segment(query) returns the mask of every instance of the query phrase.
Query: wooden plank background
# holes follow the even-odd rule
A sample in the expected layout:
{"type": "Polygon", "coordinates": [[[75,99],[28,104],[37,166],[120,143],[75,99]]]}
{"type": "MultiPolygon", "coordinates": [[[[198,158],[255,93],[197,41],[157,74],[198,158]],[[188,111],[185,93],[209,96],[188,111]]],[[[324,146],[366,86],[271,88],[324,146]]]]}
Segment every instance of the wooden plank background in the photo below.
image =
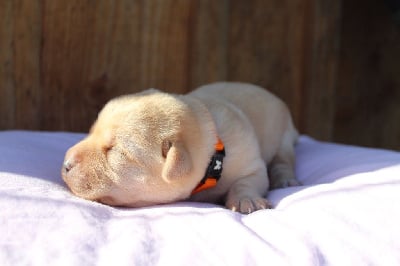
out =
{"type": "Polygon", "coordinates": [[[103,104],[112,97],[153,87],[173,92],[187,92],[202,84],[220,80],[245,81],[266,87],[286,101],[301,132],[320,139],[361,145],[400,149],[400,65],[400,29],[391,19],[389,10],[382,1],[374,0],[359,1],[309,0],[217,0],[0,0],[0,129],[17,129],[87,131],[103,104]]]}

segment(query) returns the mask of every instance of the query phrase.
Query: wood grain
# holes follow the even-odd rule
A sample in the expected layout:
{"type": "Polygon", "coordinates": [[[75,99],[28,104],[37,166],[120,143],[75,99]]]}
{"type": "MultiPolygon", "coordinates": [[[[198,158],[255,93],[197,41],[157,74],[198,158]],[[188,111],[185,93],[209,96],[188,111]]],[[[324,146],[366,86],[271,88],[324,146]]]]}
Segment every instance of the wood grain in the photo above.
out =
{"type": "Polygon", "coordinates": [[[222,80],[251,82],[266,87],[286,101],[301,132],[322,139],[371,146],[400,148],[400,107],[400,74],[398,64],[400,60],[400,31],[390,19],[390,13],[381,1],[368,0],[361,6],[357,0],[340,1],[310,0],[249,0],[117,0],[17,0],[0,2],[0,129],[20,129],[86,131],[106,101],[118,95],[135,92],[152,87],[179,93],[187,92],[202,84],[222,80]]]}
{"type": "Polygon", "coordinates": [[[13,2],[13,11],[14,25],[13,23],[14,35],[13,42],[14,56],[13,60],[14,66],[14,90],[16,99],[15,104],[15,121],[21,127],[28,129],[36,129],[35,125],[40,123],[41,113],[40,107],[41,103],[40,100],[43,93],[40,82],[41,74],[40,64],[41,44],[41,39],[37,37],[41,35],[41,11],[39,2],[35,1],[29,1],[17,0],[13,2]]]}
{"type": "Polygon", "coordinates": [[[43,85],[46,91],[53,92],[46,95],[43,100],[47,109],[53,110],[60,106],[65,117],[61,119],[58,113],[48,113],[44,120],[43,127],[53,129],[61,128],[67,130],[85,130],[94,119],[98,111],[107,100],[121,94],[134,92],[148,88],[153,87],[175,92],[187,92],[188,77],[187,70],[189,64],[188,55],[188,40],[187,27],[191,6],[191,1],[88,1],[77,0],[73,1],[46,1],[44,6],[45,20],[44,24],[43,63],[44,74],[43,85]],[[79,94],[79,98],[70,96],[79,94]]]}
{"type": "Polygon", "coordinates": [[[303,104],[302,91],[304,90],[303,77],[305,73],[304,56],[305,49],[304,45],[305,39],[304,33],[305,29],[304,16],[308,8],[303,1],[283,1],[277,0],[265,2],[261,0],[253,1],[251,6],[244,1],[231,1],[230,23],[228,47],[228,79],[254,83],[265,87],[272,91],[285,100],[292,111],[296,125],[300,125],[303,104]]]}
{"type": "Polygon", "coordinates": [[[0,94],[1,92],[0,101],[0,112],[1,116],[0,123],[0,128],[11,128],[16,126],[15,115],[15,102],[16,102],[14,81],[13,74],[14,63],[13,56],[13,18],[12,14],[13,8],[13,1],[0,1],[0,94]]]}
{"type": "Polygon", "coordinates": [[[334,123],[334,139],[341,142],[358,144],[368,146],[400,149],[400,91],[400,29],[391,18],[390,13],[383,1],[379,2],[369,0],[360,5],[355,1],[343,2],[342,44],[340,60],[338,86],[336,94],[337,107],[334,123]]]}
{"type": "Polygon", "coordinates": [[[209,0],[204,0],[202,1],[193,1],[193,7],[191,23],[189,30],[189,67],[188,65],[189,81],[188,88],[193,89],[204,84],[224,80],[228,80],[228,41],[229,16],[230,0],[224,0],[219,1],[209,0]]]}
{"type": "Polygon", "coordinates": [[[336,103],[335,96],[337,78],[337,67],[339,59],[340,22],[341,18],[341,1],[320,1],[310,0],[307,11],[304,17],[306,25],[305,36],[304,67],[305,71],[304,76],[304,89],[302,93],[303,97],[300,127],[304,133],[312,135],[317,138],[324,140],[332,140],[333,135],[332,132],[334,126],[333,122],[336,103]]]}

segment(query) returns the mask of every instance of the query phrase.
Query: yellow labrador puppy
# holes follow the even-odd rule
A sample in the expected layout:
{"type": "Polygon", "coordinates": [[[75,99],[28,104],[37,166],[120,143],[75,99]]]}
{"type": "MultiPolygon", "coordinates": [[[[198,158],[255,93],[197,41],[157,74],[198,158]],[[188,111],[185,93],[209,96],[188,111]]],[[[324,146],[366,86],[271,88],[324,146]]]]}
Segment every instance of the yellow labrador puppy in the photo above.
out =
{"type": "Polygon", "coordinates": [[[201,87],[186,95],[169,94],[152,89],[136,94],[119,97],[108,102],[99,115],[86,138],[71,148],[66,154],[61,176],[75,195],[80,197],[115,206],[139,207],[185,200],[206,202],[225,203],[226,207],[242,213],[247,213],[271,207],[265,197],[269,187],[275,188],[298,185],[294,172],[294,146],[298,135],[286,105],[274,95],[263,89],[253,85],[240,83],[216,83],[201,87]]]}

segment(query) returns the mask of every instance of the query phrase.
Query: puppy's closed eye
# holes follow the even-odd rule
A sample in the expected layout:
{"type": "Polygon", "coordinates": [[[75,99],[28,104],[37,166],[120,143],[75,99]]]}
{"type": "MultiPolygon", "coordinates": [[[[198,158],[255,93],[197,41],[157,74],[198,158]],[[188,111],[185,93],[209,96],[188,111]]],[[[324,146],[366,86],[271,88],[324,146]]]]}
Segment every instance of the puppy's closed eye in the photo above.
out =
{"type": "Polygon", "coordinates": [[[109,151],[113,149],[114,146],[110,146],[112,145],[103,147],[103,151],[105,154],[109,152],[109,151]]]}
{"type": "Polygon", "coordinates": [[[112,145],[108,145],[110,146],[104,146],[102,149],[103,152],[106,157],[108,158],[109,154],[114,150],[115,150],[115,147],[112,145]]]}
{"type": "Polygon", "coordinates": [[[104,154],[106,154],[113,149],[114,149],[116,144],[115,139],[114,137],[108,137],[106,142],[105,140],[105,142],[102,147],[102,152],[103,150],[104,154]]]}
{"type": "Polygon", "coordinates": [[[119,148],[116,146],[109,146],[104,150],[105,154],[105,156],[108,162],[111,163],[117,158],[119,158],[118,161],[120,162],[121,159],[127,157],[124,151],[119,148]]]}

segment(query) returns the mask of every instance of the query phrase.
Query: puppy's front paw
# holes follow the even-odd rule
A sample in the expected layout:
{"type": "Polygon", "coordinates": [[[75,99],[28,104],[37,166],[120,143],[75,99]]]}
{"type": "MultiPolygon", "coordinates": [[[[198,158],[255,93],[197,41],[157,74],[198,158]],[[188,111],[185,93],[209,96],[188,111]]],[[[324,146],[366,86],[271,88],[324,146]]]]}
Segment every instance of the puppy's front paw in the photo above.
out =
{"type": "Polygon", "coordinates": [[[264,209],[268,209],[272,208],[272,207],[266,199],[261,197],[231,197],[226,203],[226,207],[232,210],[232,211],[236,211],[241,213],[244,214],[249,214],[255,211],[264,209]]]}

